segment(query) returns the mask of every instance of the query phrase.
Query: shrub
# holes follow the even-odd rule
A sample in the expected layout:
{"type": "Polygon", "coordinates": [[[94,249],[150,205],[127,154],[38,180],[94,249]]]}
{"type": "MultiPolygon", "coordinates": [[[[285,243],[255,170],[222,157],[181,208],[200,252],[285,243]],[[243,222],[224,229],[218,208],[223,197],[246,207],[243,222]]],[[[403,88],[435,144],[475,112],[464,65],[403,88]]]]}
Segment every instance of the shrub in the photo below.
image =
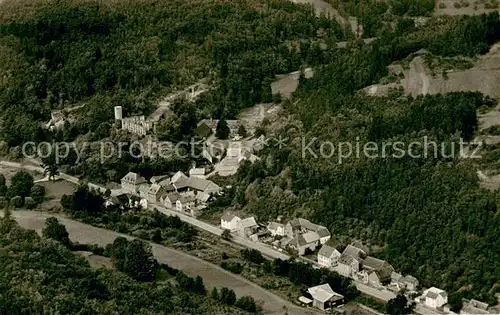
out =
{"type": "Polygon", "coordinates": [[[16,196],[12,198],[11,198],[10,202],[15,208],[19,208],[23,206],[23,203],[24,199],[20,196],[16,196]]]}

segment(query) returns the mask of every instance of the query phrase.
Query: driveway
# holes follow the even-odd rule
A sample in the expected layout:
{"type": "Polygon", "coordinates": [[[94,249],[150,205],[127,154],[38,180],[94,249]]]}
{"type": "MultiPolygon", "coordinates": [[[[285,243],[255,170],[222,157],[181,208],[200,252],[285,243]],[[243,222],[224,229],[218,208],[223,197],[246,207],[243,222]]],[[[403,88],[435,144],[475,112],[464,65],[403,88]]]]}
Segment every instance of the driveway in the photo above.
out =
{"type": "MultiPolygon", "coordinates": [[[[253,297],[262,307],[265,314],[285,314],[284,306],[286,306],[286,312],[293,315],[316,314],[316,311],[301,308],[287,301],[240,276],[231,273],[217,266],[185,253],[169,248],[152,243],[153,254],[160,263],[165,263],[174,268],[182,270],[190,276],[194,276],[198,275],[202,277],[206,286],[209,290],[214,287],[227,287],[233,289],[238,297],[248,295],[253,297]]],[[[89,244],[97,244],[104,246],[113,242],[117,237],[122,236],[131,239],[131,237],[112,231],[94,227],[80,222],[69,219],[61,215],[44,213],[33,211],[14,211],[13,216],[16,220],[23,228],[32,229],[40,233],[43,228],[47,218],[53,216],[57,218],[61,223],[65,225],[72,241],[89,244]]]]}

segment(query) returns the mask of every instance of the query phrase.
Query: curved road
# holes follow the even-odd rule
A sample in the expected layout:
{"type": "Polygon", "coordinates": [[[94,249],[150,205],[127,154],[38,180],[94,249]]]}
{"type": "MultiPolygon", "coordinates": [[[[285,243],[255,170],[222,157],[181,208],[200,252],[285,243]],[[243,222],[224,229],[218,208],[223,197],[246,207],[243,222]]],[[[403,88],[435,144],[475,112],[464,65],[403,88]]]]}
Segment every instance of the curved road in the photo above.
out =
{"type": "MultiPolygon", "coordinates": [[[[154,255],[160,263],[165,263],[174,268],[182,270],[187,274],[191,276],[199,275],[203,278],[204,282],[209,290],[213,287],[227,287],[233,289],[238,296],[250,295],[261,304],[265,314],[285,314],[284,306],[286,305],[287,313],[295,315],[312,314],[317,314],[310,310],[298,307],[287,301],[240,276],[231,273],[217,266],[198,258],[182,252],[163,246],[151,243],[154,255]]],[[[122,236],[131,239],[132,237],[108,230],[98,228],[69,219],[61,215],[44,213],[32,211],[14,211],[13,216],[16,220],[23,228],[36,230],[39,234],[44,227],[46,219],[52,216],[57,218],[61,223],[65,225],[72,241],[89,244],[97,244],[104,246],[113,242],[117,237],[122,236]]]]}

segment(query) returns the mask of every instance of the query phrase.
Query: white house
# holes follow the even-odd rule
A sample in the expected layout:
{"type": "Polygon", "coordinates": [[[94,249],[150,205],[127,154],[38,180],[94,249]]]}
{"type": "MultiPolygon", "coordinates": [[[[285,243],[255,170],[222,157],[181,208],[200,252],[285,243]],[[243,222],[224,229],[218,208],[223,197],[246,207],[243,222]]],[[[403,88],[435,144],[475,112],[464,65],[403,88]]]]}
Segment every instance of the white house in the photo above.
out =
{"type": "Polygon", "coordinates": [[[180,199],[180,194],[175,192],[173,193],[167,194],[163,196],[160,198],[160,202],[168,209],[171,209],[175,207],[176,205],[177,200],[180,199]]]}
{"type": "Polygon", "coordinates": [[[268,231],[270,232],[272,236],[284,236],[285,234],[285,227],[283,224],[275,222],[270,222],[268,226],[267,227],[268,231]]]}
{"type": "Polygon", "coordinates": [[[134,194],[138,193],[139,185],[147,183],[147,180],[136,173],[132,172],[129,172],[128,174],[124,176],[121,180],[121,184],[122,190],[134,194]]]}
{"type": "Polygon", "coordinates": [[[418,301],[428,307],[436,309],[439,308],[443,307],[444,305],[448,303],[448,297],[446,292],[445,291],[435,287],[432,287],[426,290],[425,290],[421,296],[417,298],[418,301]]]}
{"type": "Polygon", "coordinates": [[[337,264],[339,258],[340,258],[341,254],[338,250],[332,247],[327,245],[323,245],[319,251],[317,257],[318,261],[318,265],[322,267],[329,268],[337,264]]]}
{"type": "Polygon", "coordinates": [[[189,176],[192,177],[205,178],[205,169],[203,168],[193,168],[189,170],[189,176]]]}
{"type": "Polygon", "coordinates": [[[158,184],[153,184],[149,187],[148,194],[148,198],[147,198],[149,202],[156,202],[160,200],[160,197],[163,192],[163,187],[158,184]]]}
{"type": "Polygon", "coordinates": [[[231,232],[236,231],[237,227],[238,229],[238,224],[241,220],[242,219],[234,215],[228,214],[226,214],[221,217],[221,227],[224,229],[230,230],[231,232]]]}

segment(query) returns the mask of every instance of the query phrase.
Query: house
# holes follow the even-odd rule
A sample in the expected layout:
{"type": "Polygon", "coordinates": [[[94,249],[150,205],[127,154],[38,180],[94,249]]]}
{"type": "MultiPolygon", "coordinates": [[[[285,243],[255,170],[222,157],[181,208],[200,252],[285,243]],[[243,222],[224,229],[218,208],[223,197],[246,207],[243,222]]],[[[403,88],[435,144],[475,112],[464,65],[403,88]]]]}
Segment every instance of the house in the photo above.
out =
{"type": "Polygon", "coordinates": [[[403,287],[402,281],[403,277],[402,275],[394,271],[391,274],[391,280],[390,285],[398,291],[399,291],[404,288],[403,287]]]}
{"type": "Polygon", "coordinates": [[[297,218],[288,222],[285,227],[285,233],[289,238],[293,238],[299,234],[310,232],[315,232],[319,235],[321,244],[325,244],[331,237],[330,233],[326,227],[312,223],[308,220],[301,218],[297,218]]]}
{"type": "Polygon", "coordinates": [[[141,199],[149,200],[148,199],[150,187],[148,183],[146,182],[141,184],[140,184],[138,188],[139,195],[141,199]]]}
{"type": "Polygon", "coordinates": [[[189,170],[189,177],[196,177],[204,179],[205,177],[205,169],[203,168],[191,168],[193,169],[189,170]]]}
{"type": "Polygon", "coordinates": [[[473,314],[491,314],[488,310],[489,305],[486,303],[478,301],[473,299],[469,300],[464,299],[463,302],[463,306],[461,310],[460,309],[460,314],[468,314],[466,315],[473,314]]]}
{"type": "Polygon", "coordinates": [[[341,254],[338,250],[332,247],[327,245],[323,245],[319,251],[318,254],[317,258],[318,262],[318,265],[322,267],[329,268],[333,265],[336,265],[339,258],[340,258],[341,254]]]}
{"type": "Polygon", "coordinates": [[[217,193],[221,191],[221,187],[216,184],[212,181],[201,178],[193,177],[184,179],[180,179],[177,181],[172,181],[175,188],[178,192],[185,191],[201,191],[208,194],[212,194],[217,193]]]}
{"type": "Polygon", "coordinates": [[[181,180],[187,180],[188,178],[183,172],[179,171],[173,175],[170,180],[171,183],[175,183],[181,180]]]}
{"type": "Polygon", "coordinates": [[[368,284],[378,287],[391,281],[391,275],[394,271],[394,268],[389,264],[385,261],[369,256],[362,261],[363,268],[368,274],[368,284]]]}
{"type": "Polygon", "coordinates": [[[210,127],[204,120],[199,122],[195,131],[196,135],[197,135],[202,138],[208,138],[213,132],[211,127],[210,127]]]}
{"type": "Polygon", "coordinates": [[[112,206],[117,206],[121,209],[122,209],[130,207],[131,201],[130,201],[132,196],[133,195],[129,194],[124,193],[126,194],[122,194],[115,196],[110,197],[105,200],[104,205],[106,208],[112,206]]]}
{"type": "Polygon", "coordinates": [[[299,256],[305,255],[308,250],[313,252],[317,248],[319,241],[319,235],[314,232],[306,232],[308,233],[301,234],[296,236],[286,243],[287,246],[297,251],[299,256]]]}
{"type": "Polygon", "coordinates": [[[149,187],[148,194],[147,198],[149,202],[157,202],[159,201],[161,196],[163,193],[163,187],[158,184],[154,183],[149,187]]]}
{"type": "Polygon", "coordinates": [[[146,183],[147,183],[146,179],[136,173],[132,172],[130,172],[124,176],[121,180],[121,186],[123,191],[134,194],[138,193],[139,185],[146,183]]]}
{"type": "Polygon", "coordinates": [[[270,222],[268,226],[267,225],[267,229],[271,234],[273,236],[284,236],[285,234],[285,227],[283,224],[275,222],[270,222]]]}
{"type": "MultiPolygon", "coordinates": [[[[154,176],[150,178],[150,182],[153,184],[160,184],[162,181],[167,180],[167,183],[165,184],[169,184],[170,183],[170,179],[168,175],[161,175],[157,176],[154,176]]],[[[162,186],[164,186],[163,184],[162,186]]]]}
{"type": "Polygon", "coordinates": [[[198,191],[196,195],[197,202],[201,204],[206,204],[210,198],[211,196],[211,195],[201,191],[198,191]]]}
{"type": "Polygon", "coordinates": [[[177,206],[176,205],[177,200],[180,199],[180,194],[175,192],[173,193],[171,193],[164,195],[160,198],[160,202],[168,209],[172,209],[177,206]]]}
{"type": "Polygon", "coordinates": [[[410,275],[404,276],[401,282],[406,289],[406,290],[411,291],[417,291],[417,289],[419,285],[419,281],[414,277],[410,275]]]}
{"type": "Polygon", "coordinates": [[[190,210],[194,208],[196,199],[194,195],[180,195],[180,196],[176,201],[176,211],[183,212],[190,212],[190,210]]]}
{"type": "Polygon", "coordinates": [[[335,269],[338,273],[346,277],[351,277],[352,274],[360,271],[361,261],[362,263],[363,258],[366,254],[363,250],[358,248],[351,245],[348,245],[343,251],[341,256],[335,269]]]}
{"type": "Polygon", "coordinates": [[[313,306],[321,310],[325,310],[333,306],[343,303],[344,297],[337,293],[332,290],[329,284],[324,284],[314,287],[308,288],[308,292],[311,296],[313,301],[313,306]]]}
{"type": "Polygon", "coordinates": [[[320,226],[320,228],[315,232],[319,235],[320,239],[320,244],[324,244],[330,240],[331,236],[331,235],[328,229],[320,226]]]}
{"type": "Polygon", "coordinates": [[[258,225],[254,217],[250,217],[239,221],[237,224],[237,228],[236,229],[237,233],[242,237],[248,237],[253,234],[258,227],[258,225]]]}
{"type": "Polygon", "coordinates": [[[439,308],[443,307],[444,305],[448,303],[448,298],[447,293],[443,290],[439,289],[435,287],[431,287],[423,292],[423,294],[419,297],[416,300],[421,303],[428,307],[436,309],[439,308]]]}
{"type": "Polygon", "coordinates": [[[221,227],[224,229],[230,230],[231,232],[236,231],[237,227],[238,229],[238,224],[241,220],[242,219],[238,217],[230,214],[226,214],[221,217],[221,227]]]}

